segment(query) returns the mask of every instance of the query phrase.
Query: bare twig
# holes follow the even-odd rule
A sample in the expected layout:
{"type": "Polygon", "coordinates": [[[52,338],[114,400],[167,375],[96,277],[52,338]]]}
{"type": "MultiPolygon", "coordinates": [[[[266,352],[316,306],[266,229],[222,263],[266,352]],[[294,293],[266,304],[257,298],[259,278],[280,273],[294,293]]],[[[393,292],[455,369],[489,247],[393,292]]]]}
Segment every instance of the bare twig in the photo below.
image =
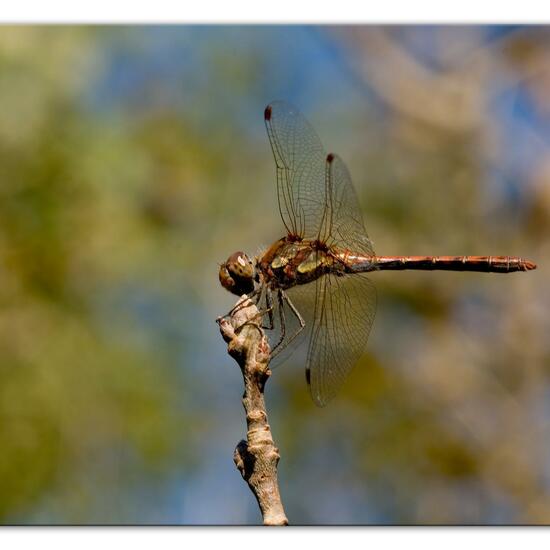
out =
{"type": "Polygon", "coordinates": [[[240,441],[235,449],[234,460],[237,467],[258,501],[265,525],[287,525],[288,521],[284,512],[280,496],[277,477],[277,466],[280,456],[272,437],[267,415],[263,393],[265,384],[271,373],[269,366],[270,347],[266,336],[260,326],[261,322],[256,306],[244,294],[238,302],[248,301],[245,307],[236,308],[231,315],[229,320],[222,318],[218,320],[221,334],[228,345],[228,352],[239,364],[243,377],[245,389],[242,402],[246,413],[247,427],[247,440],[240,441]]]}

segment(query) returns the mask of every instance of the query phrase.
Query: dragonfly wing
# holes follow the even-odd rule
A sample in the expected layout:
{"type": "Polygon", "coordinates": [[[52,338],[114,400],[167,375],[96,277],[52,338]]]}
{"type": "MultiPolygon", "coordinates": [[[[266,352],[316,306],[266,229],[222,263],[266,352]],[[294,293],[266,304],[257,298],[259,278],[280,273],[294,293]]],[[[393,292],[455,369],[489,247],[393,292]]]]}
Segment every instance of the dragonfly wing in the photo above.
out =
{"type": "Polygon", "coordinates": [[[266,127],[277,167],[277,188],[280,213],[288,233],[307,239],[317,238],[320,223],[326,208],[325,189],[325,168],[326,154],[316,133],[304,116],[294,106],[282,101],[275,101],[266,107],[264,115],[266,127]]]}
{"type": "Polygon", "coordinates": [[[332,154],[327,156],[325,169],[326,205],[326,210],[323,216],[319,231],[319,239],[332,246],[365,255],[374,255],[373,246],[365,230],[361,208],[348,170],[345,164],[339,156],[332,154]]]}
{"type": "MultiPolygon", "coordinates": [[[[366,233],[358,200],[347,168],[340,158],[332,154],[327,156],[313,128],[295,107],[284,102],[274,102],[265,109],[265,121],[277,168],[277,186],[280,213],[288,232],[304,239],[318,240],[330,246],[364,255],[374,255],[372,244],[366,233]]],[[[304,315],[306,326],[295,343],[307,338],[308,343],[306,374],[312,397],[316,405],[323,406],[336,394],[363,351],[373,322],[376,308],[376,291],[372,284],[362,273],[347,276],[325,275],[317,280],[309,298],[313,298],[313,308],[301,307],[300,296],[310,284],[297,289],[296,299],[288,292],[289,297],[304,315]]],[[[296,323],[291,316],[289,326],[296,323]]]]}
{"type": "Polygon", "coordinates": [[[375,287],[363,273],[343,276],[327,275],[316,280],[317,289],[314,318],[309,345],[306,368],[306,376],[313,401],[319,406],[324,406],[333,398],[340,388],[363,352],[375,317],[377,298],[375,287]]]}

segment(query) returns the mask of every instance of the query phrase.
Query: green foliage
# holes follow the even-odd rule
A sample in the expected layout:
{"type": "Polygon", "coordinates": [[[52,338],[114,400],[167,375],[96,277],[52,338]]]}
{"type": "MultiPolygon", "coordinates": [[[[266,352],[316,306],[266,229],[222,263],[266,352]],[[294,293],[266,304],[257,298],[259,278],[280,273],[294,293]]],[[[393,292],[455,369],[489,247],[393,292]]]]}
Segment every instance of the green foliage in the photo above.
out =
{"type": "MultiPolygon", "coordinates": [[[[143,168],[131,136],[114,121],[97,119],[83,111],[77,99],[91,73],[74,74],[82,64],[92,63],[94,51],[89,30],[4,28],[0,34],[0,69],[3,81],[0,100],[3,105],[0,144],[0,416],[1,455],[0,460],[0,521],[21,517],[46,495],[62,494],[68,479],[73,483],[70,499],[51,514],[51,521],[86,521],[86,502],[97,488],[83,480],[93,477],[98,487],[119,468],[128,469],[125,475],[113,475],[112,484],[123,491],[147,472],[160,476],[173,461],[184,457],[178,450],[179,426],[185,419],[176,373],[169,367],[170,353],[158,353],[130,337],[129,319],[113,318],[106,329],[101,322],[101,307],[108,297],[134,277],[134,269],[147,260],[148,248],[163,242],[163,236],[142,239],[148,228],[147,215],[131,201],[143,179],[143,168]],[[89,466],[111,455],[111,460],[95,471],[89,466]],[[70,509],[76,506],[82,514],[75,517],[70,509]],[[128,166],[127,155],[134,156],[134,164],[128,166]]],[[[127,520],[123,512],[105,504],[103,521],[127,520]]],[[[143,280],[144,290],[154,282],[143,280]]]]}

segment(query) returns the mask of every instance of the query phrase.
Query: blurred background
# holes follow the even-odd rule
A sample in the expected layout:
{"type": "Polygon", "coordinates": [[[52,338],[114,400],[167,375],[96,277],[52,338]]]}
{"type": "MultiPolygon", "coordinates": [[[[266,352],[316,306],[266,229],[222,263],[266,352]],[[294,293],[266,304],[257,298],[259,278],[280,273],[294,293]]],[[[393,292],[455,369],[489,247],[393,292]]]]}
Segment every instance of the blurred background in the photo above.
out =
{"type": "Polygon", "coordinates": [[[341,392],[324,410],[315,407],[308,396],[303,364],[292,360],[275,371],[265,390],[271,426],[282,456],[279,467],[280,489],[291,524],[550,523],[550,305],[548,256],[550,252],[550,29],[543,27],[425,26],[381,27],[230,26],[128,27],[3,27],[0,37],[0,523],[256,524],[262,521],[255,501],[232,461],[234,445],[245,435],[241,375],[213,321],[235,303],[217,282],[218,265],[237,249],[253,254],[284,234],[276,203],[275,169],[263,122],[263,107],[274,98],[292,101],[311,121],[328,151],[338,151],[350,169],[363,208],[367,229],[379,254],[519,255],[539,263],[535,272],[503,275],[432,272],[384,272],[371,276],[378,289],[378,312],[367,350],[341,392]]]}

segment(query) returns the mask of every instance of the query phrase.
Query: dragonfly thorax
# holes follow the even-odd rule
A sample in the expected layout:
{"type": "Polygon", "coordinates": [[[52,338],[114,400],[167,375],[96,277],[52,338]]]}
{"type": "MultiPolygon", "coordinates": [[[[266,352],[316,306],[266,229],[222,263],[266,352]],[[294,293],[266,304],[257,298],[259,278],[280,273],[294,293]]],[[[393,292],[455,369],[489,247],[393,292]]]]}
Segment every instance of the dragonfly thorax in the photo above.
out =
{"type": "Polygon", "coordinates": [[[343,268],[329,252],[328,247],[317,246],[317,241],[297,240],[291,237],[285,237],[274,243],[259,259],[257,267],[261,277],[270,287],[275,288],[287,289],[294,286],[312,282],[322,275],[329,272],[335,273],[343,268]]]}

